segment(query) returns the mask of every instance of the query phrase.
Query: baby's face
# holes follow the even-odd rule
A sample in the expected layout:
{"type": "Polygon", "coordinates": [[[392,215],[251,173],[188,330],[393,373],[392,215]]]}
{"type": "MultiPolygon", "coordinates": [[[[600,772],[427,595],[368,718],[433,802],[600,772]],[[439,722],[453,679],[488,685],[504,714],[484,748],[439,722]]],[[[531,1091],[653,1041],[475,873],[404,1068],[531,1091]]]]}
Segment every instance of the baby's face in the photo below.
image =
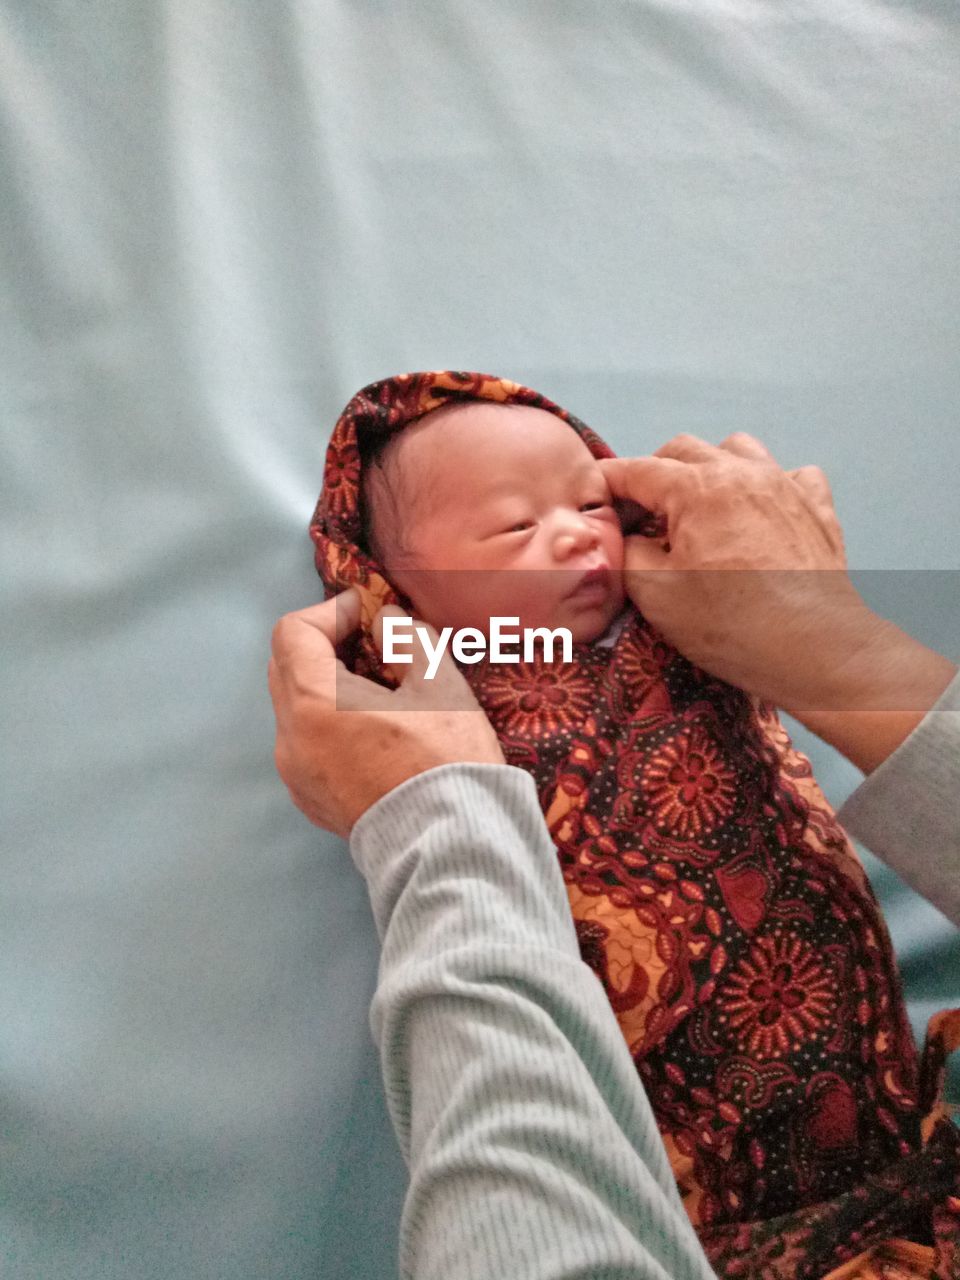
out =
{"type": "Polygon", "coordinates": [[[411,601],[419,615],[435,627],[476,627],[487,633],[491,616],[519,617],[521,627],[568,627],[575,643],[600,637],[623,607],[623,535],[607,483],[588,448],[570,426],[548,411],[527,406],[509,408],[479,402],[437,410],[404,433],[402,465],[414,479],[417,499],[405,519],[405,538],[413,557],[413,567],[387,568],[390,576],[411,601]]]}

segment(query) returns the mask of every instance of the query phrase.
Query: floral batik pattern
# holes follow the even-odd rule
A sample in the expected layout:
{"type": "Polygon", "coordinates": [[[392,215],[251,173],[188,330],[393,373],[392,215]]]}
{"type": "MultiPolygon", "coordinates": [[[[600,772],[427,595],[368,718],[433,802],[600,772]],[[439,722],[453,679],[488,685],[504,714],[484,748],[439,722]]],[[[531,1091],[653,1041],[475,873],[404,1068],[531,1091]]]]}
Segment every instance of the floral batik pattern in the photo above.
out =
{"type": "MultiPolygon", "coordinates": [[[[575,643],[572,663],[465,664],[462,669],[496,730],[507,760],[532,774],[560,863],[583,957],[602,983],[652,1104],[687,1211],[718,1274],[751,1280],[893,1280],[905,1276],[960,1280],[960,1135],[940,1101],[946,1055],[960,1044],[960,1010],[934,1018],[922,1061],[912,1039],[889,935],[859,861],[802,756],[795,751],[773,709],[695,668],[630,608],[611,647],[575,643]]],[[[360,636],[343,654],[353,669],[388,684],[369,627],[386,602],[409,607],[361,545],[360,483],[362,450],[452,399],[488,399],[543,407],[569,423],[598,458],[613,454],[587,426],[534,391],[487,375],[446,371],[403,375],[366,386],[349,404],[335,427],[311,532],[328,596],[356,584],[363,600],[360,636]]],[[[661,533],[662,525],[648,512],[640,532],[661,533]]]]}

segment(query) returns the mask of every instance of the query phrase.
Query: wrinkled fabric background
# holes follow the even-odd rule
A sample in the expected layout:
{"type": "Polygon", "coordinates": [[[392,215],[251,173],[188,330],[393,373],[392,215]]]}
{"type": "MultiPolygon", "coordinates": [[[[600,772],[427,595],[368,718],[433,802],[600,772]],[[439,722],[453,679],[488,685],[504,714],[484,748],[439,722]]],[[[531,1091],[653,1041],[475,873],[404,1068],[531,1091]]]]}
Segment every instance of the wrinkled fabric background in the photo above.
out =
{"type": "MultiPolygon", "coordinates": [[[[718,441],[735,428],[758,433],[788,467],[816,461],[829,472],[861,589],[882,610],[955,658],[960,652],[957,293],[960,282],[960,16],[942,0],[486,0],[274,0],[0,0],[0,676],[4,745],[0,788],[0,1271],[7,1280],[360,1280],[396,1274],[396,1234],[405,1176],[385,1114],[367,1016],[378,953],[364,888],[342,843],[317,832],[292,808],[274,772],[265,667],[273,619],[320,597],[307,532],[330,427],[352,393],[373,379],[409,369],[474,368],[532,385],[590,423],[621,452],[646,452],[682,429],[718,441]]],[[[870,860],[902,960],[914,1027],[960,992],[958,933],[870,860]]],[[[858,771],[800,733],[835,804],[857,784],[858,771]]]]}

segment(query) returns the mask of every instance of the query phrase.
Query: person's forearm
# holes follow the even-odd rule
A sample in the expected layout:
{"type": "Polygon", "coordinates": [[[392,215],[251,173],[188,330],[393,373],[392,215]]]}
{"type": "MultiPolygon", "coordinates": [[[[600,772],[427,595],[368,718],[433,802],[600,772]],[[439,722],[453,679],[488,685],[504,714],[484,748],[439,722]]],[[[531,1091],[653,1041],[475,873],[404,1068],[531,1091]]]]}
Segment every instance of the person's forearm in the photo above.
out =
{"type": "Polygon", "coordinates": [[[401,1229],[401,1275],[419,1280],[486,1280],[496,1275],[557,1280],[594,1274],[633,1280],[713,1276],[682,1207],[654,1118],[616,1021],[597,979],[581,959],[557,860],[528,774],[504,765],[448,765],[416,777],[389,794],[358,821],[350,845],[368,885],[384,952],[372,1011],[390,1112],[412,1178],[401,1229]]]}
{"type": "Polygon", "coordinates": [[[918,725],[957,674],[956,664],[920,643],[888,621],[864,608],[829,622],[829,631],[819,642],[823,655],[816,672],[807,672],[805,689],[792,691],[778,704],[868,774],[889,757],[918,725]]]}
{"type": "Polygon", "coordinates": [[[887,863],[905,881],[960,927],[960,674],[953,679],[926,717],[904,742],[851,795],[837,814],[846,829],[887,863]]]}

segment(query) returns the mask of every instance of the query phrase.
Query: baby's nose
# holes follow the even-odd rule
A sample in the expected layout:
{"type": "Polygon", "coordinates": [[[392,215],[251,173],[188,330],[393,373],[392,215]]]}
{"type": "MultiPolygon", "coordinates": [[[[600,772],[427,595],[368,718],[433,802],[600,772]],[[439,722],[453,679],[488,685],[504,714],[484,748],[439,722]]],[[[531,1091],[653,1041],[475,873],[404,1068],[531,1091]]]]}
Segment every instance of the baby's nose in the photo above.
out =
{"type": "Polygon", "coordinates": [[[563,557],[589,549],[599,542],[599,533],[594,523],[579,513],[572,513],[560,523],[555,541],[555,548],[558,556],[563,557]]]}

